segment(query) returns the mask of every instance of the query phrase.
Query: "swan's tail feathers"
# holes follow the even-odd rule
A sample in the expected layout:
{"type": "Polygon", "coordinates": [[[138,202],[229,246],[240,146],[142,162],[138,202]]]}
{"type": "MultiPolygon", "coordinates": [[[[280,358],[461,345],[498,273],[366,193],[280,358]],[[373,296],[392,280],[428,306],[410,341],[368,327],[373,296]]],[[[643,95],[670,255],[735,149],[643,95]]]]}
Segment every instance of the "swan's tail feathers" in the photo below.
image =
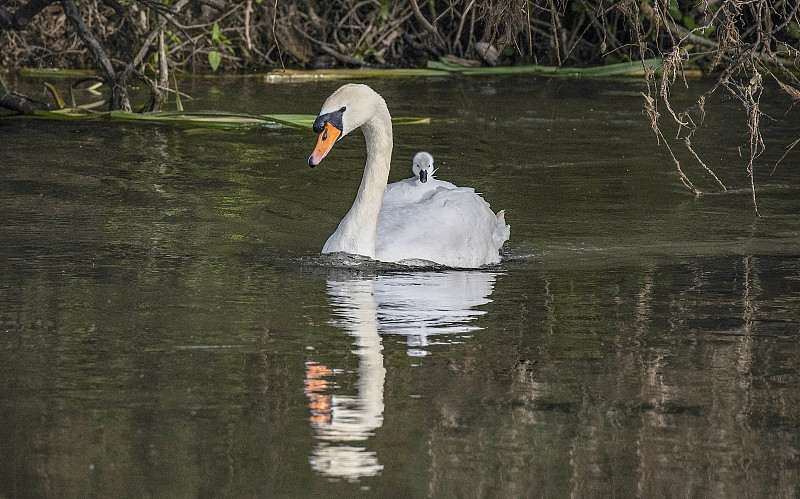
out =
{"type": "Polygon", "coordinates": [[[497,220],[497,224],[492,236],[496,247],[498,249],[509,239],[510,233],[510,226],[505,222],[504,215],[504,210],[500,210],[496,215],[497,220]]]}

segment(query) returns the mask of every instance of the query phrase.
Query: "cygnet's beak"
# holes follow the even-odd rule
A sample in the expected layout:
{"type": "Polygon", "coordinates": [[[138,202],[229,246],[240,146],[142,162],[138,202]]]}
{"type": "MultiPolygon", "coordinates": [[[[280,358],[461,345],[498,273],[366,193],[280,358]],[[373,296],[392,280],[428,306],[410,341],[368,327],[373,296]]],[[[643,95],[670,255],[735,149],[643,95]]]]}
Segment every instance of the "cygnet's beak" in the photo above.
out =
{"type": "Polygon", "coordinates": [[[427,170],[420,170],[419,176],[420,182],[424,183],[427,182],[427,170]]]}
{"type": "Polygon", "coordinates": [[[317,145],[308,160],[309,167],[313,167],[319,164],[322,160],[331,150],[342,132],[340,129],[330,123],[325,123],[324,127],[319,134],[317,145]]]}

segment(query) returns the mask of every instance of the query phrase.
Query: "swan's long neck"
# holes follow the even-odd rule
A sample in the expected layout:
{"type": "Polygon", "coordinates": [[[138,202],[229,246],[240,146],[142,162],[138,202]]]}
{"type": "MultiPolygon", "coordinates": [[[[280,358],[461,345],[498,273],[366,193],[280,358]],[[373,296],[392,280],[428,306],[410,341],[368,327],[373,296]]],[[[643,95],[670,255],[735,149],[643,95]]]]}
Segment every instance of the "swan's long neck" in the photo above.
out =
{"type": "Polygon", "coordinates": [[[322,253],[345,252],[374,258],[378,222],[383,196],[387,185],[393,144],[391,118],[385,103],[381,99],[373,116],[361,126],[365,137],[367,153],[366,165],[360,186],[352,207],[340,223],[336,231],[328,240],[323,248],[322,253]]]}

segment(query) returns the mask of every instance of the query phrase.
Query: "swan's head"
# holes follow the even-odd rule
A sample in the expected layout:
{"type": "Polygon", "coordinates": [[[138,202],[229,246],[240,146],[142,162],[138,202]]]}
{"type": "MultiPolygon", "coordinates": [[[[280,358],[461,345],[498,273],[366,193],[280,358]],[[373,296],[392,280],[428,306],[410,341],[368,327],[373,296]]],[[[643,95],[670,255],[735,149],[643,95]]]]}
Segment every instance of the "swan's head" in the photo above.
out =
{"type": "Polygon", "coordinates": [[[413,158],[413,163],[412,170],[415,176],[419,177],[420,182],[424,183],[427,182],[428,176],[432,176],[434,172],[433,165],[434,161],[432,155],[426,152],[418,152],[413,158]]]}
{"type": "Polygon", "coordinates": [[[319,164],[332,148],[335,143],[347,134],[366,123],[375,113],[380,108],[386,108],[386,104],[382,97],[368,86],[361,84],[346,84],[339,88],[328,97],[313,125],[313,131],[319,134],[317,145],[308,160],[309,166],[313,167],[319,164]]]}

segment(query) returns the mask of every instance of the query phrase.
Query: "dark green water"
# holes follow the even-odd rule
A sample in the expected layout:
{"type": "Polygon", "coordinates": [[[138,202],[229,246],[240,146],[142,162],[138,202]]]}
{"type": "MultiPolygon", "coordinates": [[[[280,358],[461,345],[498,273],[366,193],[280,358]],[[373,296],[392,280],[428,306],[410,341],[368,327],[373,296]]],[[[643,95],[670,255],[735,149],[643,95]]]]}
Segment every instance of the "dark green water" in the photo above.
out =
{"type": "MultiPolygon", "coordinates": [[[[776,90],[774,121],[764,123],[768,148],[755,167],[761,217],[754,216],[741,147],[747,143],[737,102],[716,100],[695,145],[730,190],[723,192],[675,145],[685,170],[706,195],[695,197],[680,183],[670,158],[648,129],[637,82],[522,79],[372,80],[395,116],[431,116],[432,124],[396,127],[392,181],[410,176],[411,157],[418,149],[433,152],[442,179],[477,188],[496,209],[504,209],[512,231],[501,266],[481,271],[390,272],[369,268],[331,268],[317,253],[353,200],[366,154],[360,134],[349,136],[313,171],[305,163],[316,139],[311,132],[262,129],[231,131],[134,124],[0,120],[0,497],[285,497],[377,495],[396,497],[796,497],[800,492],[800,174],[791,154],[771,176],[772,166],[796,135],[796,109],[786,115],[776,90]]],[[[181,85],[193,96],[190,107],[257,113],[315,113],[338,82],[269,86],[255,80],[197,81],[181,85]]]]}

